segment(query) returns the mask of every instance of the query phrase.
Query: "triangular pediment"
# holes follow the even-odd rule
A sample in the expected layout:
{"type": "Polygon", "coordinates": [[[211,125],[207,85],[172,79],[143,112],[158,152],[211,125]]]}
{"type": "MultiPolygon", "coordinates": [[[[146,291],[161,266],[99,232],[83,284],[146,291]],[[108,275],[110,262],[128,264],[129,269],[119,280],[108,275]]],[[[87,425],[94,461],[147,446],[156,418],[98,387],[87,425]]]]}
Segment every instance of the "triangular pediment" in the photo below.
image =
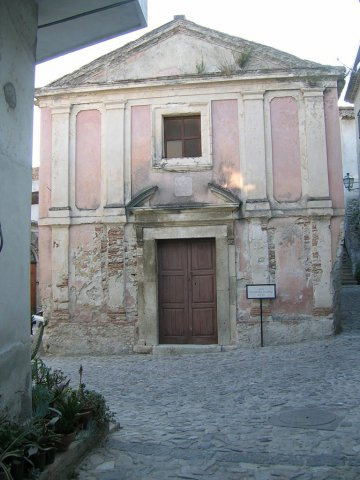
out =
{"type": "Polygon", "coordinates": [[[187,20],[181,18],[172,21],[146,34],[135,41],[99,58],[76,71],[57,80],[41,90],[56,88],[68,88],[89,85],[119,84],[126,82],[166,77],[187,76],[194,76],[205,77],[211,75],[224,75],[229,76],[246,72],[255,74],[259,72],[269,71],[299,69],[313,69],[324,67],[319,64],[305,60],[269,47],[203,27],[187,20]]]}

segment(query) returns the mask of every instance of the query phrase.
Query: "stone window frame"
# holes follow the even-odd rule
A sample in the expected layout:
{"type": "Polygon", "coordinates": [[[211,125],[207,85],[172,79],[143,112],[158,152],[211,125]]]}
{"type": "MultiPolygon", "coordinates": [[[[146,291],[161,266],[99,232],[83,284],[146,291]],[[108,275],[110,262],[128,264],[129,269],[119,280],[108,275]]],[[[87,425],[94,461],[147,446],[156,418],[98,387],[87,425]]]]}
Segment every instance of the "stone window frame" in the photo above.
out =
{"type": "Polygon", "coordinates": [[[186,171],[208,170],[212,168],[211,127],[211,102],[204,102],[202,103],[167,105],[154,105],[152,108],[152,167],[159,170],[186,171]],[[163,118],[171,116],[185,116],[188,115],[200,115],[201,119],[201,145],[202,157],[164,158],[164,137],[163,118]]]}

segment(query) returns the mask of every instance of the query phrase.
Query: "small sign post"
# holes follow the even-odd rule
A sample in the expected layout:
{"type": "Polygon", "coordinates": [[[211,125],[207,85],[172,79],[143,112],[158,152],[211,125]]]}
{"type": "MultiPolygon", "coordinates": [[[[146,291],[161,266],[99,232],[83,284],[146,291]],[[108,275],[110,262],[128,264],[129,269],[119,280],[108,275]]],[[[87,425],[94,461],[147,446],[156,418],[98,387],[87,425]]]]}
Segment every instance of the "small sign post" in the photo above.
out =
{"type": "Polygon", "coordinates": [[[261,347],[263,347],[263,328],[262,305],[262,299],[276,299],[276,284],[246,284],[246,299],[260,299],[260,317],[261,323],[260,321],[261,333],[261,347]]]}

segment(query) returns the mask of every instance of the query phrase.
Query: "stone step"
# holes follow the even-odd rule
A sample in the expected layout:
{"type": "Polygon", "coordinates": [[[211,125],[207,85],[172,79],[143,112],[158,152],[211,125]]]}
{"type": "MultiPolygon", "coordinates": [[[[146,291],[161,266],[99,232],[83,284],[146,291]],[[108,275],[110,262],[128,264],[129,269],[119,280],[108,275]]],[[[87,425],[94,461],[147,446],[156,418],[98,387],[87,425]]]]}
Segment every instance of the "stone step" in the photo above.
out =
{"type": "Polygon", "coordinates": [[[343,248],[342,259],[342,272],[341,281],[342,285],[357,285],[358,283],[354,277],[352,271],[352,267],[350,258],[346,250],[344,249],[343,248]]]}

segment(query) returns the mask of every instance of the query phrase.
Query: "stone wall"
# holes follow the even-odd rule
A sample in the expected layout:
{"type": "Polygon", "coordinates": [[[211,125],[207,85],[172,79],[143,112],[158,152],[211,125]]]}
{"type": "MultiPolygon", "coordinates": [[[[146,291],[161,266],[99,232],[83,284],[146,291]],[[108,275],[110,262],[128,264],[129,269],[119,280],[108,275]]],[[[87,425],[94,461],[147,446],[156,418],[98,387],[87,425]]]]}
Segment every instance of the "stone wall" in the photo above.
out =
{"type": "Polygon", "coordinates": [[[56,303],[47,302],[46,316],[51,320],[44,336],[44,348],[47,353],[76,354],[116,354],[133,350],[137,318],[137,298],[136,283],[137,255],[136,246],[130,232],[129,238],[125,238],[125,229],[123,224],[84,224],[70,227],[69,246],[69,274],[63,285],[52,285],[52,291],[62,288],[68,288],[68,306],[66,310],[56,309],[56,303]]]}
{"type": "Polygon", "coordinates": [[[321,338],[334,333],[333,296],[333,285],[330,279],[330,274],[332,269],[331,252],[328,239],[329,221],[325,219],[301,217],[263,219],[257,221],[239,222],[236,229],[237,265],[237,294],[238,298],[237,321],[238,343],[243,346],[260,345],[260,300],[246,300],[246,284],[265,283],[275,283],[277,291],[277,299],[263,301],[264,344],[289,343],[314,338],[321,338]]]}
{"type": "Polygon", "coordinates": [[[351,260],[353,274],[358,281],[360,281],[360,200],[357,198],[347,202],[345,221],[345,244],[349,255],[351,260]]]}

